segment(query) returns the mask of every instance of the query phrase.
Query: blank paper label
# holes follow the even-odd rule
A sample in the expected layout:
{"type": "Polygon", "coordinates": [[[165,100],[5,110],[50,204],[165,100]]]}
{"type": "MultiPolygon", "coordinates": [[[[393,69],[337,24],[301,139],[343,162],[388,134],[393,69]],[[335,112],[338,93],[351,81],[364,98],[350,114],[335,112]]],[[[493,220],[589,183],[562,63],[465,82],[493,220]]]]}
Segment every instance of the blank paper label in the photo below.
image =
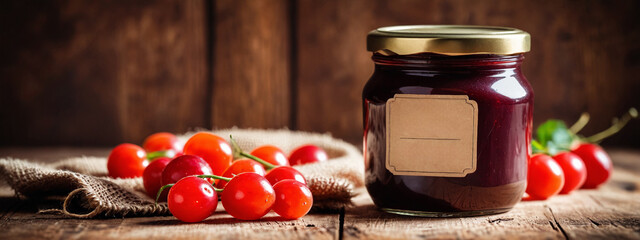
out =
{"type": "Polygon", "coordinates": [[[397,94],[392,98],[388,100],[386,106],[386,133],[387,147],[386,168],[395,175],[458,177],[463,177],[476,171],[477,120],[478,112],[477,103],[464,95],[429,95],[397,94]]]}

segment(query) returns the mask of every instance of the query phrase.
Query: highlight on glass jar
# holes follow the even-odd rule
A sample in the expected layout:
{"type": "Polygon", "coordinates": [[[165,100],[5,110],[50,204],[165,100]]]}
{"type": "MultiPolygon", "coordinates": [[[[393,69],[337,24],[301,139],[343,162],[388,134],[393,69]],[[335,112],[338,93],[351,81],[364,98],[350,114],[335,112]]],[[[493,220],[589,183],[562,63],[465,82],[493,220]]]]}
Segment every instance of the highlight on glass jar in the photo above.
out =
{"type": "Polygon", "coordinates": [[[370,32],[367,37],[367,48],[372,54],[375,70],[363,89],[364,145],[366,187],[376,206],[387,212],[405,215],[440,217],[488,215],[509,211],[521,198],[525,190],[532,124],[533,90],[521,70],[524,54],[530,50],[530,37],[528,33],[514,28],[481,26],[429,25],[382,27],[370,32]]]}

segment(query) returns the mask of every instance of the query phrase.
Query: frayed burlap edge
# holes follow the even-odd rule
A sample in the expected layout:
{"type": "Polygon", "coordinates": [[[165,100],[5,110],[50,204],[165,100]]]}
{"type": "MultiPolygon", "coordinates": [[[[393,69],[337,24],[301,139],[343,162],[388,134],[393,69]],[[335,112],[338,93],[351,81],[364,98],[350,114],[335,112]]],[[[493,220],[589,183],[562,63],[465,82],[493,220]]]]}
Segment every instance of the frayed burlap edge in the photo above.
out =
{"type": "Polygon", "coordinates": [[[70,171],[53,169],[46,165],[13,159],[0,159],[0,175],[15,191],[17,196],[36,199],[51,196],[66,196],[61,209],[49,209],[41,212],[48,213],[61,213],[67,216],[79,218],[91,218],[99,216],[112,217],[169,215],[166,204],[156,204],[142,193],[136,190],[132,186],[141,185],[141,179],[113,179],[101,177],[89,176],[70,171]]]}
{"type": "MultiPolygon", "coordinates": [[[[46,196],[66,196],[61,209],[51,209],[42,211],[48,213],[61,213],[67,216],[79,218],[141,216],[169,215],[166,204],[154,204],[153,200],[145,195],[141,178],[129,179],[114,179],[106,177],[106,159],[94,157],[78,157],[47,164],[40,164],[12,159],[0,159],[0,173],[19,196],[34,198],[46,196]]],[[[353,205],[351,200],[355,195],[353,188],[363,186],[363,165],[361,152],[350,144],[329,135],[296,131],[286,129],[272,130],[233,128],[213,131],[214,134],[227,138],[232,134],[243,149],[250,150],[263,144],[273,144],[288,152],[303,144],[315,144],[326,150],[330,158],[327,162],[310,164],[294,167],[304,174],[314,197],[314,209],[325,210],[333,210],[353,205]]],[[[193,133],[178,136],[181,141],[186,141],[193,133]]]]}

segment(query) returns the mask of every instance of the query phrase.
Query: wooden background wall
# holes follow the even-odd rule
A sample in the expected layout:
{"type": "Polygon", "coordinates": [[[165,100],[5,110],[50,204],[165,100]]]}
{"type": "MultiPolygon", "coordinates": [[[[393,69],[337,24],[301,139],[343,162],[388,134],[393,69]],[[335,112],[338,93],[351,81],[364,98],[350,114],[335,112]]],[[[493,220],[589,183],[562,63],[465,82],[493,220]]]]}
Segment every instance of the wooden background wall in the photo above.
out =
{"type": "MultiPolygon", "coordinates": [[[[361,90],[374,68],[369,54],[365,49],[365,37],[368,31],[381,26],[407,24],[470,24],[511,26],[528,31],[532,36],[532,52],[526,55],[524,69],[535,91],[535,123],[553,117],[572,122],[583,112],[589,111],[594,117],[584,132],[590,134],[609,126],[611,119],[631,107],[640,107],[640,1],[477,1],[473,0],[435,1],[310,0],[128,1],[62,1],[1,1],[0,11],[0,145],[47,145],[108,146],[125,141],[138,143],[148,134],[158,131],[182,132],[196,128],[224,128],[234,126],[260,128],[288,128],[331,133],[336,136],[355,143],[361,142],[361,90]]],[[[640,119],[604,145],[640,147],[640,119]]]]}

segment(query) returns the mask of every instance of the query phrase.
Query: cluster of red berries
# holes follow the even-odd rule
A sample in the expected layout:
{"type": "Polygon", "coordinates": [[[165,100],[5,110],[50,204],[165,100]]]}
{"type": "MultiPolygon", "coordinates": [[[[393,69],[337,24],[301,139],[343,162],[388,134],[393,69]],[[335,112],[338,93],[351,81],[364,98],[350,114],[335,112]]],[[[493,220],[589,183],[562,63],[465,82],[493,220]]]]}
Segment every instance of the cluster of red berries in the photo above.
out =
{"type": "Polygon", "coordinates": [[[221,137],[205,132],[201,132],[194,135],[181,147],[176,136],[170,133],[156,133],[146,138],[142,148],[136,145],[127,143],[118,145],[110,154],[107,163],[110,176],[116,178],[142,177],[146,193],[158,201],[167,201],[170,212],[183,222],[199,222],[210,216],[217,208],[219,197],[226,212],[236,218],[244,220],[256,220],[273,210],[285,219],[297,219],[307,214],[313,203],[313,198],[304,176],[289,165],[295,165],[326,161],[328,155],[320,148],[313,145],[305,145],[293,150],[288,159],[282,150],[272,145],[261,146],[248,153],[239,148],[232,138],[231,145],[221,137]]]}
{"type": "Polygon", "coordinates": [[[589,122],[589,114],[584,113],[577,122],[568,128],[562,120],[548,120],[539,126],[536,131],[537,139],[532,140],[532,149],[535,154],[529,159],[526,191],[527,195],[523,200],[543,200],[558,194],[568,194],[573,191],[580,188],[594,189],[608,180],[613,170],[612,162],[608,154],[596,143],[618,132],[632,119],[638,117],[638,110],[632,108],[617,120],[608,129],[589,137],[580,136],[579,131],[589,122]]]}
{"type": "Polygon", "coordinates": [[[528,168],[528,182],[526,190],[527,196],[523,200],[543,200],[558,194],[568,194],[573,191],[580,188],[592,189],[597,187],[603,183],[610,177],[612,170],[612,163],[610,158],[606,152],[599,146],[591,143],[582,143],[570,151],[562,151],[552,156],[545,154],[535,154],[530,158],[528,168]]]}

